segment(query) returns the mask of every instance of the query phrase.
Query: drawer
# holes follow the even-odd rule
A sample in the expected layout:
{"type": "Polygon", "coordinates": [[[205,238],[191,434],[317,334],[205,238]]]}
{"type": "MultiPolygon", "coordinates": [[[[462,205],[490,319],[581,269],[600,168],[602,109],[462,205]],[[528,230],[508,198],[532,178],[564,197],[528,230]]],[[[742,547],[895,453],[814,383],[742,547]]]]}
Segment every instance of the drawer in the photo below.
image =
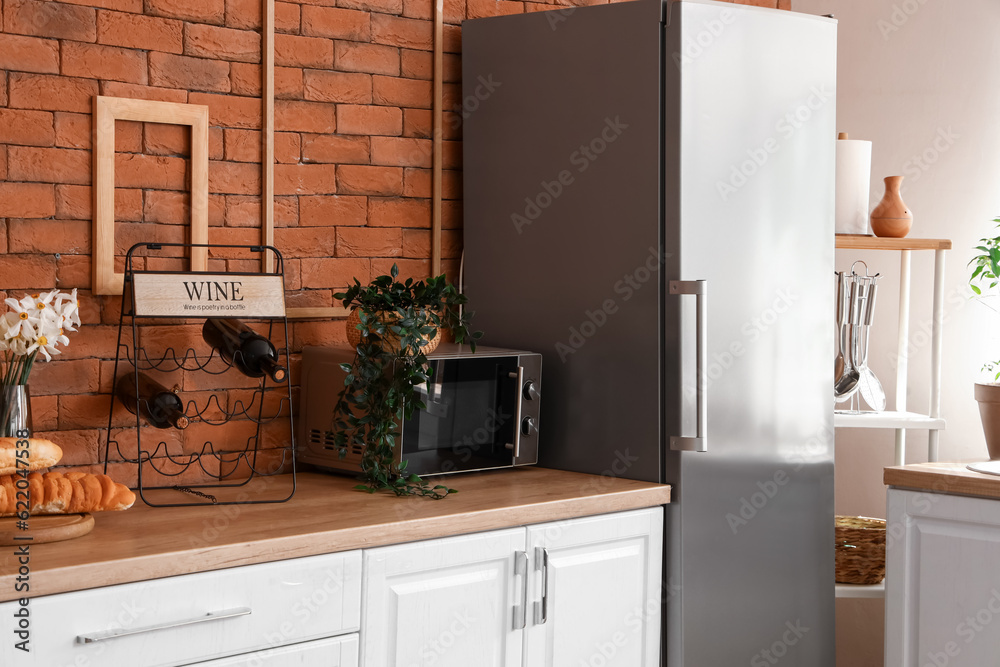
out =
{"type": "Polygon", "coordinates": [[[358,667],[359,642],[357,633],[341,637],[314,641],[295,645],[263,650],[222,659],[196,663],[193,667],[358,667]]]}
{"type": "MultiPolygon", "coordinates": [[[[14,650],[12,641],[0,642],[0,665],[42,667],[87,667],[110,666],[172,667],[348,633],[359,630],[362,558],[360,550],[267,563],[31,599],[30,608],[31,654],[14,650]]],[[[0,617],[11,619],[16,603],[0,604],[0,617]]]]}

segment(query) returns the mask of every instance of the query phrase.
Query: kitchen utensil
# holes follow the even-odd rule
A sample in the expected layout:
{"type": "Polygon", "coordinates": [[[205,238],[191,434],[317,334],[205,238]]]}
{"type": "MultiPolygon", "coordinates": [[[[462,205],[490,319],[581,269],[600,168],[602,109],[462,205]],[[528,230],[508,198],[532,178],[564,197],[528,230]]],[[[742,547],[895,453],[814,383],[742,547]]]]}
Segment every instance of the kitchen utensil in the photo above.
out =
{"type": "Polygon", "coordinates": [[[30,540],[30,544],[35,544],[62,541],[83,536],[91,532],[94,526],[94,516],[89,513],[81,514],[43,515],[33,515],[27,521],[29,526],[27,530],[17,529],[18,517],[9,517],[0,519],[0,546],[11,546],[29,544],[24,540],[30,540]]]}
{"type": "MultiPolygon", "coordinates": [[[[848,291],[850,283],[846,272],[835,272],[837,279],[837,318],[838,332],[842,332],[844,326],[846,326],[848,317],[849,297],[848,291]]],[[[844,370],[845,351],[838,335],[838,348],[837,355],[835,359],[835,371],[834,375],[835,383],[842,377],[844,370]]]]}
{"type": "Polygon", "coordinates": [[[864,308],[863,327],[864,331],[862,339],[859,343],[861,347],[859,388],[862,397],[869,407],[878,412],[884,411],[886,404],[885,393],[880,382],[868,365],[868,356],[870,329],[874,311],[874,306],[877,289],[877,275],[869,281],[865,289],[866,295],[864,308]]]}
{"type": "Polygon", "coordinates": [[[848,324],[841,328],[841,349],[845,351],[844,360],[844,372],[835,384],[834,391],[836,402],[843,402],[850,399],[857,390],[860,377],[859,371],[855,368],[857,335],[855,330],[860,316],[860,293],[858,280],[854,279],[850,285],[850,311],[848,324]]]}

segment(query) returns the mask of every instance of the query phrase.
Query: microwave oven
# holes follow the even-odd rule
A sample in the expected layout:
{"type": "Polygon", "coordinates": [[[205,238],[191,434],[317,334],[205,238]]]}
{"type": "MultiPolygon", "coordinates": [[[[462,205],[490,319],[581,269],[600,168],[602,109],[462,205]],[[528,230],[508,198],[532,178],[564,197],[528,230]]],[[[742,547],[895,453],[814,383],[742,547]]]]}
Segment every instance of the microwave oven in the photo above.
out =
{"type": "MultiPolygon", "coordinates": [[[[537,464],[541,369],[542,357],[537,353],[479,346],[474,354],[467,346],[443,343],[427,357],[432,370],[430,383],[418,386],[425,408],[416,411],[401,424],[401,435],[394,449],[396,461],[407,460],[406,472],[424,476],[537,464]]],[[[329,471],[358,473],[364,448],[350,443],[343,458],[334,442],[333,409],[344,386],[346,374],[339,365],[353,361],[355,350],[347,347],[305,347],[302,353],[299,448],[297,459],[329,471]]]]}

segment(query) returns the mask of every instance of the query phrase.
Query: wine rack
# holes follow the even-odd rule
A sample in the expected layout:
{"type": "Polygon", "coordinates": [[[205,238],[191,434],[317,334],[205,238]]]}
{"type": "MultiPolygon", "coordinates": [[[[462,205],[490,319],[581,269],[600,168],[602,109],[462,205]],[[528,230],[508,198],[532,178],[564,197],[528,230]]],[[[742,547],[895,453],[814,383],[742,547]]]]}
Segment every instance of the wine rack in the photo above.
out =
{"type": "Polygon", "coordinates": [[[266,375],[253,379],[235,369],[243,360],[238,349],[229,361],[200,338],[180,347],[175,340],[192,331],[175,326],[181,321],[203,323],[208,318],[237,318],[266,331],[267,340],[283,334],[283,345],[274,344],[280,361],[289,366],[288,327],[284,304],[284,266],[280,252],[272,246],[174,243],[139,243],[131,247],[125,256],[124,283],[104,457],[106,474],[115,462],[137,466],[137,493],[148,506],[161,507],[278,503],[288,501],[295,492],[295,448],[290,377],[277,384],[266,375]],[[133,381],[139,396],[140,373],[156,376],[157,381],[180,394],[188,427],[182,430],[153,428],[139,415],[151,407],[142,396],[135,408],[135,428],[116,425],[119,382],[133,381]],[[229,256],[246,253],[249,260],[273,254],[273,273],[150,271],[151,258],[163,251],[188,252],[198,247],[229,256]],[[278,447],[263,447],[268,436],[278,440],[278,447]],[[250,484],[256,478],[268,478],[265,483],[250,484]]]}

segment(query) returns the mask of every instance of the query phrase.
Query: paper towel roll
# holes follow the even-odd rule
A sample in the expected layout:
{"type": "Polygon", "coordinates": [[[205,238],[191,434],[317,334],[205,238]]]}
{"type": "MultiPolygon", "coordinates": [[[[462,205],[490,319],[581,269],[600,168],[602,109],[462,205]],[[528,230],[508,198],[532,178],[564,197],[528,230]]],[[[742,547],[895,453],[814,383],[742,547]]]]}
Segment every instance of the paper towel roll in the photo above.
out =
{"type": "Polygon", "coordinates": [[[836,177],[835,230],[837,234],[859,234],[870,235],[869,224],[869,203],[872,142],[859,140],[838,139],[836,151],[836,177]]]}

